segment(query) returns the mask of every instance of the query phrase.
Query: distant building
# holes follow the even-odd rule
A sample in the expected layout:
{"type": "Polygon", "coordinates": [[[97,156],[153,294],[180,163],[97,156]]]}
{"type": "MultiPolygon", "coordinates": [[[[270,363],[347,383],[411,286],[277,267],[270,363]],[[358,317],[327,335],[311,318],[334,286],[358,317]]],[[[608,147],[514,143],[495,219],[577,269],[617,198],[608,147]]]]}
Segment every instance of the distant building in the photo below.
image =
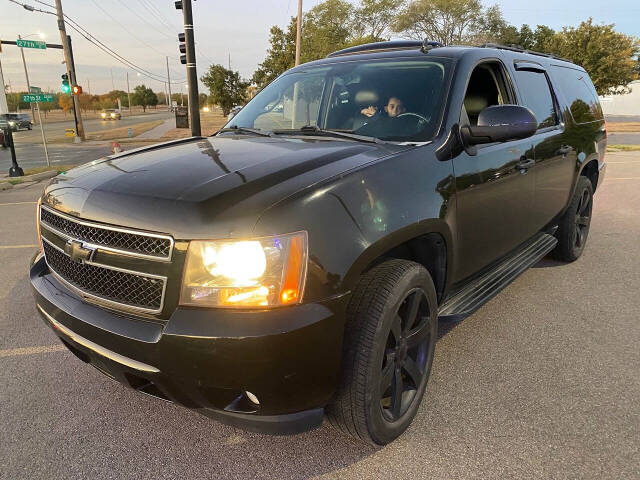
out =
{"type": "Polygon", "coordinates": [[[601,96],[600,101],[605,115],[631,115],[640,116],[640,79],[629,83],[630,92],[626,94],[601,96]]]}

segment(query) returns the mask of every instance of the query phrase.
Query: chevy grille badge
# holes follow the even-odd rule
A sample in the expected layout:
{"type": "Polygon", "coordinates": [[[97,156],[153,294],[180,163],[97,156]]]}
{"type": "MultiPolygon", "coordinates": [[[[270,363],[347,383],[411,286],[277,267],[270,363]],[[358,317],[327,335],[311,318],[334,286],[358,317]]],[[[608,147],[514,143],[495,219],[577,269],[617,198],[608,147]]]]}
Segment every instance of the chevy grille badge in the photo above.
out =
{"type": "Polygon", "coordinates": [[[71,258],[71,260],[77,263],[82,263],[85,261],[91,261],[95,249],[89,248],[83,245],[82,242],[74,240],[68,240],[65,245],[64,248],[65,253],[71,258]]]}

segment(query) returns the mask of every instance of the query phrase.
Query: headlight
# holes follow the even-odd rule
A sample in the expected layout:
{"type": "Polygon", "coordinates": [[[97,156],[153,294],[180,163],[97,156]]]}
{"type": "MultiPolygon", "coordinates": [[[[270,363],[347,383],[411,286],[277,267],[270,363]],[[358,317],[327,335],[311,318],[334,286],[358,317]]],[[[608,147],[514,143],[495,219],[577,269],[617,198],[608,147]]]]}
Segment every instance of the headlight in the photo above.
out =
{"type": "Polygon", "coordinates": [[[101,113],[101,117],[104,118],[106,117],[106,113],[101,113]]]}
{"type": "Polygon", "coordinates": [[[11,126],[15,126],[15,122],[13,121],[9,121],[9,125],[11,126]]]}
{"type": "Polygon", "coordinates": [[[307,267],[307,232],[297,233],[239,241],[190,241],[183,277],[180,301],[181,305],[215,307],[248,307],[285,305],[299,303],[302,299],[307,267]]]}
{"type": "Polygon", "coordinates": [[[115,113],[111,113],[111,117],[114,118],[115,118],[116,114],[115,116],[115,113]]]}

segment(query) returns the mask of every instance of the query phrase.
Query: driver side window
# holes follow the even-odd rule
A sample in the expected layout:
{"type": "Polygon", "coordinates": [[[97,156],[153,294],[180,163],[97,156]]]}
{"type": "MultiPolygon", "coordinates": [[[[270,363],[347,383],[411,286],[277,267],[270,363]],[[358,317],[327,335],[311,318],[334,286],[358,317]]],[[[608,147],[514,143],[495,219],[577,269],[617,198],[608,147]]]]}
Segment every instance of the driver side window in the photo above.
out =
{"type": "Polygon", "coordinates": [[[504,79],[503,68],[496,62],[488,62],[476,66],[471,75],[465,95],[464,102],[461,114],[461,124],[467,124],[471,126],[476,126],[480,112],[487,107],[509,103],[509,96],[504,79]]]}

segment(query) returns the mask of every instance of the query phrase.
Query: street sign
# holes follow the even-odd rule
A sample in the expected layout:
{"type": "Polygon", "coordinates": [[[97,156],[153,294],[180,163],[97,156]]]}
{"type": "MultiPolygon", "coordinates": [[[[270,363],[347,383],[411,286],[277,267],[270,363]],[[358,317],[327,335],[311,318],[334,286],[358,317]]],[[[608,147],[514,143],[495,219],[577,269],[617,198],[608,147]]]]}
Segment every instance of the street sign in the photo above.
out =
{"type": "Polygon", "coordinates": [[[40,49],[46,49],[46,42],[42,41],[34,40],[16,39],[16,45],[19,47],[27,48],[40,49]]]}
{"type": "Polygon", "coordinates": [[[38,94],[42,93],[42,89],[40,87],[34,86],[30,86],[30,93],[33,94],[38,94]]]}
{"type": "Polygon", "coordinates": [[[22,94],[22,102],[28,103],[37,102],[53,102],[53,95],[51,94],[45,94],[39,93],[41,94],[22,94]]]}

